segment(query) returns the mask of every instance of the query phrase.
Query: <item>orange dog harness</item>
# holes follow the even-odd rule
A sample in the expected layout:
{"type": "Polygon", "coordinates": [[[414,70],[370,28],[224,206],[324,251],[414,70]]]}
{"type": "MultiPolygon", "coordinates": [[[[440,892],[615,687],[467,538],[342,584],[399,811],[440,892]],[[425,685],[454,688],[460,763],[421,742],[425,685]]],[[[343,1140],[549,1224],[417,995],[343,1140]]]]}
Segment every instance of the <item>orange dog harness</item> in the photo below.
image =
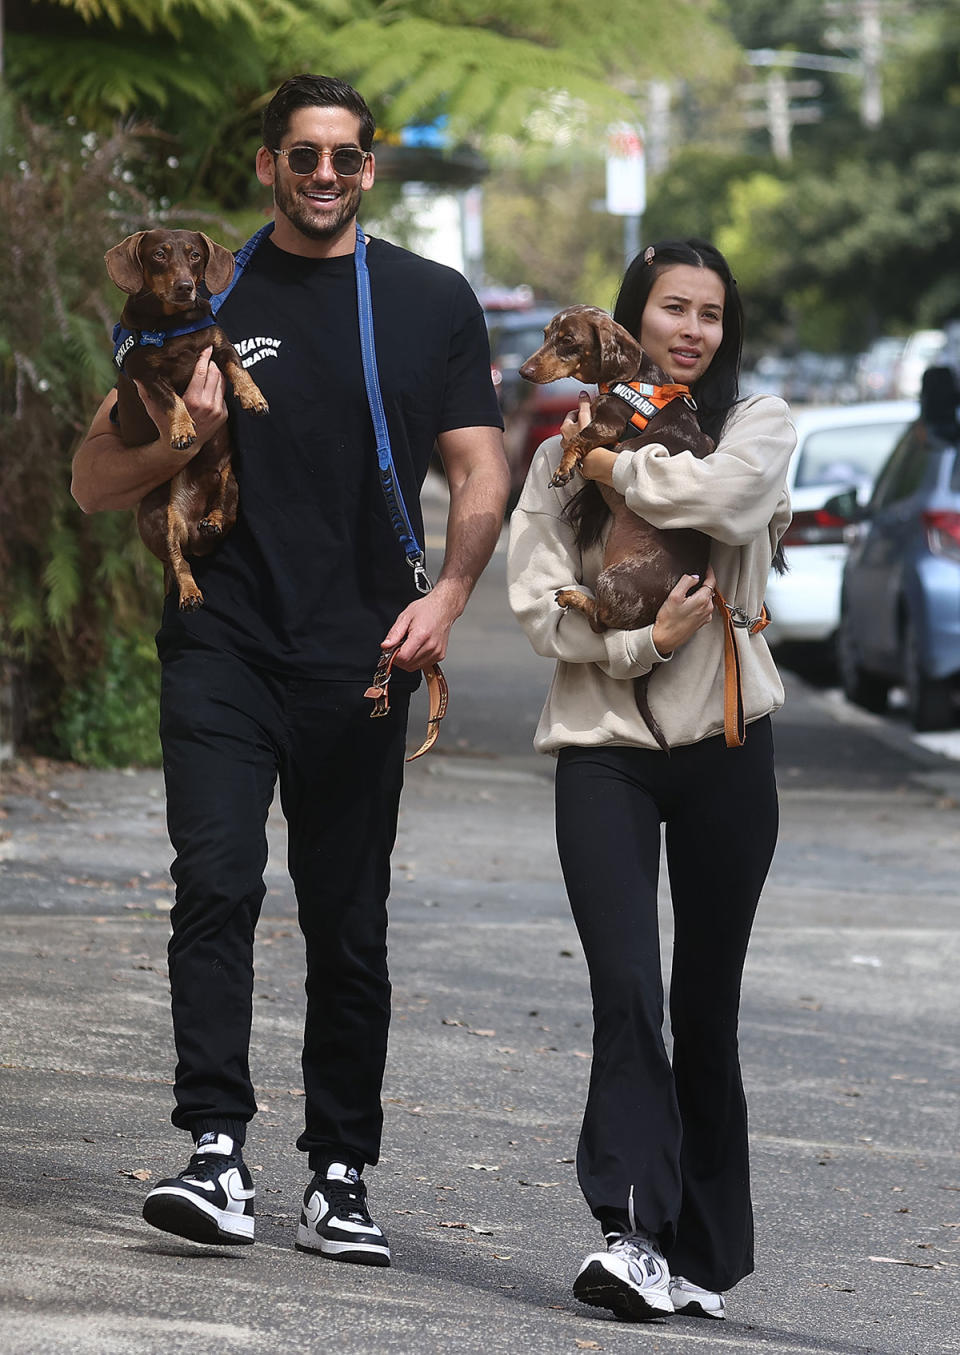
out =
{"type": "Polygon", "coordinates": [[[667,384],[658,386],[638,381],[629,382],[617,381],[612,383],[601,383],[598,388],[600,393],[613,395],[628,405],[632,411],[630,422],[641,431],[645,430],[653,418],[674,399],[682,398],[693,411],[697,408],[688,386],[680,384],[667,384]]]}

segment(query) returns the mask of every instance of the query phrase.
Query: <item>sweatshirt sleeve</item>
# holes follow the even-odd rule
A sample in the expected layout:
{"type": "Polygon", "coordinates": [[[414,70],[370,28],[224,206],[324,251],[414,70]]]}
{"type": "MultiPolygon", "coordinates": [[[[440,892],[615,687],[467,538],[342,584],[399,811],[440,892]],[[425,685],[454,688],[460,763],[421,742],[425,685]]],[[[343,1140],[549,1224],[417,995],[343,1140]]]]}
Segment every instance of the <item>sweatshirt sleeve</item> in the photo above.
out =
{"type": "Polygon", "coordinates": [[[558,438],[543,444],[533,461],[524,492],[511,520],[507,567],[509,601],[536,654],[570,663],[594,663],[609,677],[621,679],[638,677],[665,660],[654,648],[651,625],[637,630],[608,630],[597,635],[582,612],[558,606],[555,595],[561,588],[575,588],[593,597],[592,591],[580,581],[581,558],[572,527],[563,512],[564,498],[571,494],[546,487],[551,471],[550,453],[560,447],[558,438]]]}
{"type": "Polygon", "coordinates": [[[755,396],[735,408],[714,452],[700,460],[687,450],[672,456],[664,446],[655,443],[619,454],[613,470],[613,485],[634,512],[659,528],[694,528],[729,546],[745,546],[783,513],[783,487],[787,465],[797,441],[786,403],[774,396],[755,396]]]}

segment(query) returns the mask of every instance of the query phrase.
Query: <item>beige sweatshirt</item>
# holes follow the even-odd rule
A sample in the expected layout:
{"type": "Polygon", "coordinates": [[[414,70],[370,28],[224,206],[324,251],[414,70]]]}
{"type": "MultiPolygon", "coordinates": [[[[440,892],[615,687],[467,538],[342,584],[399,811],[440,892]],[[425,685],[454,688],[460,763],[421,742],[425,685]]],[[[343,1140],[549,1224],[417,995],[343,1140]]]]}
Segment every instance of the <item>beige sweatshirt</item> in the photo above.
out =
{"type": "MultiPolygon", "coordinates": [[[[560,439],[554,436],[539,447],[511,522],[508,561],[509,603],[537,653],[558,661],[533,743],[538,751],[554,753],[563,746],[613,744],[658,747],[636,708],[632,679],[661,664],[650,680],[649,703],[671,747],[693,743],[723,731],[724,630],[718,612],[666,661],[655,651],[651,627],[594,633],[582,613],[560,608],[554,599],[557,589],[578,586],[591,593],[602,566],[602,542],[581,554],[563,509],[584,482],[577,477],[560,489],[547,484],[560,456],[560,439]]],[[[631,509],[659,528],[696,528],[713,538],[710,560],[725,599],[754,617],[760,612],[772,555],[791,518],[784,476],[797,439],[786,404],[775,396],[754,396],[734,407],[715,451],[700,461],[688,451],[672,456],[658,443],[618,455],[613,481],[631,509]]],[[[784,698],[782,683],[763,636],[737,631],[747,723],[778,709],[784,698]]]]}

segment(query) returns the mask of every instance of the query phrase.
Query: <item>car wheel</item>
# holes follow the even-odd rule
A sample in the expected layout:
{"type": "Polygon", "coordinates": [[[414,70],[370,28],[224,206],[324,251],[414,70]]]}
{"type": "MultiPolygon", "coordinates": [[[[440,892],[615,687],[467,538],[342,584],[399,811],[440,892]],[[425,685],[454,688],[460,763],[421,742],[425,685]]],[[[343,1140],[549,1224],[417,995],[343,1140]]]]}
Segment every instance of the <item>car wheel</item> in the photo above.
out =
{"type": "Polygon", "coordinates": [[[915,624],[909,617],[905,623],[903,636],[904,678],[907,697],[908,716],[915,730],[921,732],[945,729],[953,726],[955,717],[952,684],[950,680],[933,678],[924,671],[920,651],[919,636],[915,624]]]}
{"type": "Polygon", "coordinates": [[[862,666],[848,616],[842,611],[836,639],[836,659],[842,689],[847,700],[873,713],[882,714],[886,709],[890,683],[883,678],[867,672],[862,666]]]}

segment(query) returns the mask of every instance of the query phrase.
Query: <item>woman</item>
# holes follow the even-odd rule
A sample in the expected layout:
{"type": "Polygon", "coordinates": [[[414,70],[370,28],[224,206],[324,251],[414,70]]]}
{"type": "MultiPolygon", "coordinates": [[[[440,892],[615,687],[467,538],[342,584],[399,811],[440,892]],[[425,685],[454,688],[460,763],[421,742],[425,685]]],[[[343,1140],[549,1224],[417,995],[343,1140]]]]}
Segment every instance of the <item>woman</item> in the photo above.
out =
{"type": "MultiPolygon", "coordinates": [[[[796,439],[784,402],[768,395],[737,400],[743,316],[734,278],[717,249],[691,239],[652,245],[626,270],[614,314],[672,381],[690,386],[716,451],[702,459],[653,445],[619,453],[599,447],[584,458],[581,482],[550,489],[562,439],[549,439],[537,452],[511,525],[509,580],[511,606],[537,652],[558,661],[534,746],[556,756],[557,837],[564,879],[589,968],[594,1010],[593,1064],[577,1159],[581,1189],[604,1234],[608,1249],[587,1256],[573,1285],[576,1297],[634,1321],[674,1311],[723,1318],[723,1293],[753,1269],[746,1114],[738,1057],[737,1028],[741,977],[752,920],[774,850],[778,821],[770,716],[783,702],[783,687],[762,635],[738,632],[746,737],[742,747],[727,747],[723,731],[724,630],[713,591],[754,618],[760,613],[768,570],[790,515],[784,475],[796,439]],[[648,628],[595,634],[583,614],[556,605],[558,588],[593,585],[601,566],[606,509],[593,481],[614,486],[633,510],[660,528],[697,528],[711,538],[710,567],[703,581],[684,575],[648,628]],[[657,883],[663,822],[675,925],[670,1001],[672,1063],[662,1038],[663,998],[657,918],[657,883]],[[649,698],[672,752],[661,752],[636,709],[632,680],[657,664],[649,698]]],[[[590,420],[589,400],[581,394],[579,410],[565,419],[560,438],[569,439],[590,420]]]]}

